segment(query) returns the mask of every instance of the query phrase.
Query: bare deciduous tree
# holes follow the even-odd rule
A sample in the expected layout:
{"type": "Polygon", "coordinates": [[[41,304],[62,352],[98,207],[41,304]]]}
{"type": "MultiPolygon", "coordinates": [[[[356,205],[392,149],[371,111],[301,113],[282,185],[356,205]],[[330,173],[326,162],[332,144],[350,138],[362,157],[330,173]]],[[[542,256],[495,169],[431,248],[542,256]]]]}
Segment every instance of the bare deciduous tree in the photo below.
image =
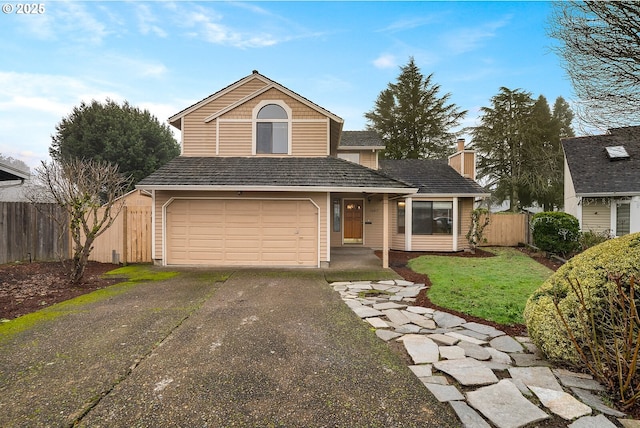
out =
{"type": "Polygon", "coordinates": [[[122,208],[123,200],[119,198],[131,183],[131,179],[118,173],[118,165],[90,160],[73,159],[65,161],[42,162],[41,166],[36,168],[29,198],[32,202],[53,201],[64,209],[68,216],[70,232],[73,240],[73,253],[70,277],[72,282],[79,283],[82,279],[95,239],[112,225],[122,208]]]}
{"type": "Polygon", "coordinates": [[[550,35],[561,43],[556,49],[562,60],[578,97],[577,116],[584,125],[606,129],[637,124],[640,119],[640,2],[569,1],[555,2],[551,22],[550,35]]]}

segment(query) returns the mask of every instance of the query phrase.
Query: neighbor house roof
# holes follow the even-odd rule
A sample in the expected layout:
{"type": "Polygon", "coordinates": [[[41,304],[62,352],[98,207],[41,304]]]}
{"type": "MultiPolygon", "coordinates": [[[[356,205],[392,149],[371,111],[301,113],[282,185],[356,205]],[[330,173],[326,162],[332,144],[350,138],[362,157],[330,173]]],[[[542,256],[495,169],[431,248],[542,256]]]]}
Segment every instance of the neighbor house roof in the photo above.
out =
{"type": "Polygon", "coordinates": [[[385,145],[382,140],[375,131],[343,131],[342,133],[340,142],[338,146],[338,150],[351,150],[374,149],[384,149],[385,145]]]}
{"type": "Polygon", "coordinates": [[[6,163],[0,161],[0,181],[5,181],[24,180],[29,178],[29,172],[24,171],[6,163]]]}
{"type": "Polygon", "coordinates": [[[440,195],[477,196],[488,196],[489,194],[477,183],[473,180],[464,177],[447,164],[446,160],[420,159],[405,159],[401,160],[380,160],[380,167],[383,172],[389,176],[403,181],[419,189],[418,194],[440,195]]]}
{"type": "Polygon", "coordinates": [[[562,143],[567,163],[577,196],[627,196],[640,194],[640,126],[611,129],[608,134],[563,139],[562,143]],[[618,147],[624,147],[627,156],[612,158],[607,154],[607,147],[618,147]]]}
{"type": "Polygon", "coordinates": [[[298,191],[304,190],[315,191],[353,191],[373,193],[415,193],[417,189],[408,184],[366,167],[333,157],[177,157],[137,184],[137,188],[146,189],[177,190],[229,190],[238,191],[285,190],[298,191]]]}

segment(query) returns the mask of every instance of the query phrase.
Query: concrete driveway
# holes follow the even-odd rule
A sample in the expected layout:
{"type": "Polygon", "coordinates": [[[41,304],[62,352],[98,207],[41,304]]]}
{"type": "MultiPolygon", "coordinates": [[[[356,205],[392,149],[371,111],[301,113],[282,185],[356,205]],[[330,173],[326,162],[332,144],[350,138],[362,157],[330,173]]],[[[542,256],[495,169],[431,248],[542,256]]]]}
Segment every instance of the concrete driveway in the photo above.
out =
{"type": "Polygon", "coordinates": [[[438,402],[408,369],[405,363],[360,320],[327,284],[321,270],[301,271],[236,271],[225,282],[216,282],[220,272],[191,271],[167,281],[113,287],[99,298],[89,298],[42,312],[30,325],[21,325],[22,332],[11,332],[6,325],[0,327],[0,427],[78,426],[97,427],[259,427],[444,427],[460,425],[450,406],[438,402]]]}

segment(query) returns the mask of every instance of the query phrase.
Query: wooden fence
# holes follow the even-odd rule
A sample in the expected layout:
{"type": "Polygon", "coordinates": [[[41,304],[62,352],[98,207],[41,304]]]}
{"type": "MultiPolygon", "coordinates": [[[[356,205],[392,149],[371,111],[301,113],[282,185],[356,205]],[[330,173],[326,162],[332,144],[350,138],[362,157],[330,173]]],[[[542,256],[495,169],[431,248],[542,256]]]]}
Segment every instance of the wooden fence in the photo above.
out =
{"type": "Polygon", "coordinates": [[[68,258],[69,250],[69,236],[65,212],[55,204],[45,203],[34,204],[27,202],[0,202],[0,264],[11,262],[34,260],[43,261],[58,260],[62,258],[68,258]]]}
{"type": "Polygon", "coordinates": [[[93,248],[89,260],[107,263],[148,263],[152,261],[151,254],[151,206],[129,206],[125,205],[112,225],[94,241],[93,248]]]}
{"type": "Polygon", "coordinates": [[[480,245],[483,246],[516,246],[520,243],[529,243],[529,221],[528,214],[518,213],[498,213],[491,215],[491,221],[484,231],[484,235],[488,241],[480,245]]]}

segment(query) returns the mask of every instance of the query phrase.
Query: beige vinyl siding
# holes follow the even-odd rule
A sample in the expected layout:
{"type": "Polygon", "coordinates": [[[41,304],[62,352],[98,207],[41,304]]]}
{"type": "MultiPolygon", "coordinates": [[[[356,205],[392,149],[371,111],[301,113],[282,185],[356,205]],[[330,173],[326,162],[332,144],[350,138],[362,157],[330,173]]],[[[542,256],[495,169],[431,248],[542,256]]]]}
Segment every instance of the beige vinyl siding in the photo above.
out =
{"type": "Polygon", "coordinates": [[[590,202],[585,203],[585,199],[583,199],[582,210],[582,231],[591,231],[600,233],[610,231],[611,229],[611,209],[609,205],[600,199],[590,202]]]}
{"type": "Polygon", "coordinates": [[[450,166],[460,174],[461,174],[462,168],[462,159],[463,157],[462,152],[458,152],[450,157],[448,163],[450,166]]]}
{"type": "MultiPolygon", "coordinates": [[[[225,119],[251,119],[252,117],[254,108],[260,103],[264,101],[275,100],[283,102],[292,110],[292,120],[322,120],[327,118],[324,115],[304,104],[294,98],[287,95],[274,88],[272,88],[256,97],[249,100],[245,103],[236,107],[222,116],[225,119]]],[[[326,135],[326,129],[322,132],[326,135]]]]}
{"type": "Polygon", "coordinates": [[[245,192],[239,197],[236,192],[212,192],[190,191],[179,192],[171,191],[156,191],[156,197],[155,212],[156,220],[154,226],[155,239],[154,250],[155,250],[154,257],[155,261],[161,261],[163,256],[162,250],[163,240],[163,207],[172,197],[187,198],[219,198],[232,200],[253,199],[310,199],[319,207],[320,219],[319,223],[320,231],[319,236],[320,262],[327,261],[327,228],[326,193],[302,193],[280,192],[245,192]]]}
{"type": "Polygon", "coordinates": [[[412,251],[440,251],[447,252],[452,251],[453,245],[453,237],[450,235],[412,235],[412,251]]]}
{"type": "Polygon", "coordinates": [[[389,201],[390,219],[389,224],[390,232],[390,248],[396,250],[402,251],[406,250],[405,243],[405,234],[399,234],[397,224],[397,206],[398,200],[389,201]]]}
{"type": "MultiPolygon", "coordinates": [[[[256,78],[233,90],[217,98],[186,115],[183,119],[182,130],[183,152],[184,156],[215,156],[216,134],[215,120],[205,124],[204,120],[208,117],[236,102],[263,88],[266,84],[262,81],[256,78]]],[[[248,118],[251,118],[250,113],[248,118]]]]}
{"type": "Polygon", "coordinates": [[[364,150],[359,152],[360,154],[360,164],[366,167],[373,169],[378,169],[377,156],[377,152],[372,150],[364,150]]]}
{"type": "Polygon", "coordinates": [[[303,157],[326,156],[328,152],[327,120],[317,122],[292,122],[292,156],[303,157]]]}
{"type": "Polygon", "coordinates": [[[383,244],[383,205],[381,197],[373,197],[370,202],[365,199],[364,223],[364,245],[376,249],[381,249],[383,244]]]}
{"type": "Polygon", "coordinates": [[[471,152],[464,152],[464,176],[473,179],[475,179],[475,153],[471,152]]]}
{"type": "Polygon", "coordinates": [[[219,151],[219,156],[252,156],[252,122],[228,122],[220,121],[219,126],[219,135],[221,143],[218,149],[219,151]]]}
{"type": "Polygon", "coordinates": [[[458,250],[462,250],[469,247],[466,235],[469,230],[471,226],[471,213],[473,209],[474,198],[459,198],[459,210],[458,214],[460,218],[460,225],[458,239],[458,250]]]}
{"type": "Polygon", "coordinates": [[[194,113],[184,118],[183,123],[183,141],[182,156],[215,156],[216,144],[216,122],[204,123],[202,118],[194,113]]]}

